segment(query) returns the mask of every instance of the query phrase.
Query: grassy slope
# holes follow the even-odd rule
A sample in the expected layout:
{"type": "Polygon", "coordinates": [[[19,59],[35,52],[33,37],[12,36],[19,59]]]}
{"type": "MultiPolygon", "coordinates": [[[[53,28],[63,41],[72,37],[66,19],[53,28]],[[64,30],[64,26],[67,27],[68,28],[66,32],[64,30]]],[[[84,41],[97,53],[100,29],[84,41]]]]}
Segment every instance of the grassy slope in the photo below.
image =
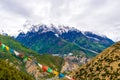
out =
{"type": "Polygon", "coordinates": [[[77,80],[119,80],[120,78],[120,42],[117,42],[117,43],[106,49],[92,60],[92,61],[89,62],[85,65],[81,67],[80,68],[79,70],[75,72],[74,76],[75,76],[77,80]]]}
{"type": "MultiPolygon", "coordinates": [[[[8,37],[0,35],[0,42],[4,43],[4,44],[17,51],[25,54],[26,55],[27,55],[33,59],[35,59],[40,63],[47,66],[52,67],[54,69],[58,68],[57,69],[59,68],[59,63],[61,62],[61,58],[57,57],[54,57],[50,55],[44,54],[45,55],[40,55],[34,51],[29,49],[25,47],[21,44],[15,40],[8,36],[8,37]]],[[[20,66],[20,69],[25,70],[24,67],[24,63],[21,63],[21,61],[15,57],[10,54],[10,52],[8,52],[4,50],[3,51],[0,47],[0,55],[1,53],[0,58],[4,59],[8,59],[9,61],[13,63],[17,66],[20,66]]]]}

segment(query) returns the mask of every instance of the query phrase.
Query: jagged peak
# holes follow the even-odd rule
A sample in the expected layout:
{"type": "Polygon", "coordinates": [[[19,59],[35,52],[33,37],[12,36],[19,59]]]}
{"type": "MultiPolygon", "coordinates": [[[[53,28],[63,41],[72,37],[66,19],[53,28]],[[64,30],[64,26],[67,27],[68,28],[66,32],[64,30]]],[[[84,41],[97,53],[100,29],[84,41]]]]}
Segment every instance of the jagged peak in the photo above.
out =
{"type": "Polygon", "coordinates": [[[35,25],[30,24],[26,24],[25,26],[24,24],[24,29],[19,32],[27,34],[25,33],[29,32],[36,33],[36,32],[43,33],[50,32],[48,31],[54,32],[55,36],[58,37],[60,37],[58,36],[64,33],[66,33],[70,31],[74,31],[79,32],[84,35],[88,38],[90,38],[94,39],[98,41],[100,41],[101,37],[102,38],[106,39],[107,37],[104,35],[99,34],[94,32],[86,31],[81,31],[73,27],[72,27],[61,25],[55,26],[57,25],[52,24],[48,25],[44,24],[33,24],[35,25]],[[95,36],[97,37],[94,37],[95,36]]]}
{"type": "MultiPolygon", "coordinates": [[[[38,31],[42,33],[48,32],[51,31],[57,33],[55,34],[60,34],[70,31],[74,31],[81,32],[79,30],[73,27],[66,26],[62,25],[56,26],[52,24],[48,25],[43,24],[40,24],[36,25],[31,25],[31,26],[28,30],[28,32],[38,32],[38,31]]],[[[24,27],[27,28],[29,27],[24,27]]],[[[24,32],[24,31],[23,30],[23,32],[24,32]]]]}

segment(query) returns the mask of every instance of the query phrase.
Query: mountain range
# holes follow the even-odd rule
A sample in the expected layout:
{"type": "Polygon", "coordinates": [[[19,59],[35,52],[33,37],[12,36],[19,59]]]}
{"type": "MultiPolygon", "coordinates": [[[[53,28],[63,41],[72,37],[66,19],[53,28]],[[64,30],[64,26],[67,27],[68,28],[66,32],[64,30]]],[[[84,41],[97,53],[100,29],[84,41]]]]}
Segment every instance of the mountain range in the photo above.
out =
{"type": "Polygon", "coordinates": [[[22,31],[20,33],[16,38],[16,40],[20,42],[27,47],[38,52],[39,53],[59,54],[64,54],[73,53],[74,55],[79,54],[77,55],[82,54],[89,57],[92,57],[106,48],[112,45],[114,42],[110,39],[104,36],[101,36],[91,32],[83,32],[73,27],[63,26],[53,26],[55,25],[48,26],[43,24],[41,25],[32,25],[30,29],[26,32],[22,31]]]}
{"type": "MultiPolygon", "coordinates": [[[[81,80],[86,79],[90,80],[94,78],[95,79],[116,79],[114,78],[120,75],[117,71],[118,70],[119,72],[119,62],[119,57],[120,56],[115,53],[119,53],[119,46],[120,42],[116,43],[116,44],[110,39],[104,36],[101,36],[91,32],[83,32],[75,28],[66,26],[59,26],[57,27],[53,25],[49,26],[45,25],[32,25],[32,27],[26,32],[22,31],[16,38],[11,37],[2,31],[3,35],[0,35],[0,42],[1,42],[14,49],[21,53],[22,53],[28,56],[34,60],[36,60],[40,63],[48,66],[59,71],[60,69],[64,72],[66,73],[70,72],[84,63],[85,64],[88,60],[89,62],[89,58],[96,56],[93,60],[79,68],[79,72],[77,68],[75,72],[74,73],[74,77],[78,80],[83,79],[81,80]],[[63,59],[58,56],[54,56],[48,55],[51,54],[55,54],[62,55],[64,54],[69,55],[64,58],[63,64],[61,67],[61,62],[63,59]],[[112,45],[111,44],[115,44],[110,48],[106,48],[112,45]],[[100,52],[103,51],[100,55],[98,53],[100,52]],[[105,73],[100,73],[103,71],[105,73]],[[44,54],[44,53],[48,53],[48,54],[44,54]],[[114,65],[116,66],[114,69],[114,65]]],[[[38,67],[34,63],[29,61],[25,63],[17,57],[12,55],[11,54],[11,53],[2,49],[0,49],[0,60],[2,60],[3,65],[9,65],[7,66],[9,67],[6,66],[6,70],[10,68],[17,72],[20,76],[16,76],[18,77],[22,77],[26,78],[28,75],[29,79],[31,79],[35,78],[36,79],[44,79],[48,78],[53,77],[53,75],[46,73],[40,71],[38,67]],[[13,68],[10,67],[14,66],[13,67],[13,68]],[[5,63],[10,63],[8,64],[5,63]]],[[[4,76],[5,72],[4,67],[3,69],[2,78],[4,76]]],[[[9,71],[10,72],[8,76],[13,74],[9,71]]]]}
{"type": "Polygon", "coordinates": [[[77,80],[119,80],[120,78],[120,42],[118,42],[116,43],[110,47],[106,49],[98,55],[92,60],[86,64],[82,66],[78,69],[75,71],[74,76],[76,79],[77,80]]]}

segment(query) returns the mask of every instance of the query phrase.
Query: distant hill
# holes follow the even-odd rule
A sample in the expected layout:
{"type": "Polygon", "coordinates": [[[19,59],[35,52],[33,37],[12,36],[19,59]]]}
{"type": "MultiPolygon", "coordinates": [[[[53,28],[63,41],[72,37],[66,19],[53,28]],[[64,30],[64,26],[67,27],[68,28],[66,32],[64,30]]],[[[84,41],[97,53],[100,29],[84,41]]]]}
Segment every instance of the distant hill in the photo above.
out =
{"type": "Polygon", "coordinates": [[[32,25],[30,29],[29,29],[27,33],[23,32],[22,32],[17,36],[16,40],[20,42],[27,47],[40,53],[58,54],[65,54],[72,53],[80,55],[78,54],[84,54],[88,56],[88,57],[92,57],[96,55],[96,54],[100,52],[114,43],[112,40],[106,37],[97,35],[91,32],[82,32],[72,27],[64,26],[58,26],[56,29],[56,26],[52,25],[51,26],[43,25],[32,25]]]}
{"type": "Polygon", "coordinates": [[[106,49],[97,56],[92,60],[86,64],[82,66],[78,69],[77,70],[76,72],[75,70],[74,76],[76,79],[77,80],[119,80],[120,78],[120,42],[118,42],[116,43],[110,47],[106,49]]]}
{"type": "MultiPolygon", "coordinates": [[[[56,56],[52,56],[48,54],[45,54],[41,55],[34,51],[25,47],[20,43],[18,42],[14,39],[8,36],[4,36],[0,35],[0,42],[1,42],[6,45],[15,50],[21,53],[22,53],[27,56],[34,60],[36,60],[40,63],[47,66],[51,67],[53,69],[58,70],[61,68],[59,67],[62,59],[61,58],[56,56]]],[[[22,72],[27,75],[29,74],[37,78],[37,77],[42,75],[44,74],[46,73],[44,73],[39,69],[37,65],[36,65],[32,62],[30,62],[24,63],[22,60],[15,56],[11,55],[12,54],[8,51],[4,50],[3,51],[0,45],[0,60],[2,60],[6,61],[6,59],[9,63],[13,64],[14,68],[15,67],[22,72]]],[[[46,74],[44,78],[48,76],[51,76],[51,74],[46,74]]],[[[1,72],[0,75],[2,74],[1,72]]],[[[26,80],[28,79],[23,79],[26,80]]]]}

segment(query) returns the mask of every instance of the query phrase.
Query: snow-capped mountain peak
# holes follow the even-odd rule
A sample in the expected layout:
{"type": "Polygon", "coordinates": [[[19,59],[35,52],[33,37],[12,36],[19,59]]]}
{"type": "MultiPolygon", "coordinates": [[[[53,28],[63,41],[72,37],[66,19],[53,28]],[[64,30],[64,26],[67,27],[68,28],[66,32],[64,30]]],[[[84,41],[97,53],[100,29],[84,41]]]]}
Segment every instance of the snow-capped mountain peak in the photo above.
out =
{"type": "MultiPolygon", "coordinates": [[[[30,42],[30,44],[34,42],[32,41],[38,42],[36,41],[41,41],[37,43],[41,43],[40,47],[41,45],[41,47],[39,51],[45,50],[43,49],[48,49],[49,54],[50,53],[56,53],[53,50],[56,46],[52,45],[55,44],[57,44],[57,46],[65,46],[66,48],[65,44],[68,42],[69,43],[71,42],[73,44],[78,44],[81,49],[88,50],[89,48],[89,51],[96,52],[94,53],[102,51],[100,47],[99,49],[100,46],[98,46],[97,50],[96,47],[92,47],[93,45],[96,46],[95,44],[101,44],[99,45],[104,44],[101,46],[110,46],[108,45],[115,43],[112,40],[102,37],[98,35],[87,32],[88,33],[84,34],[80,31],[72,27],[64,26],[57,26],[57,27],[53,25],[48,26],[46,25],[32,25],[32,26],[26,34],[22,34],[22,33],[18,35],[18,37],[16,39],[22,42],[26,41],[25,42],[25,43],[22,44],[27,44],[25,45],[30,46],[29,44],[30,42]],[[51,48],[49,50],[46,46],[50,45],[48,46],[54,46],[54,48],[51,48]],[[46,47],[42,49],[41,49],[44,44],[45,46],[46,47]]],[[[62,47],[59,48],[61,49],[57,49],[57,50],[61,50],[62,47]]],[[[77,46],[76,49],[78,49],[77,46]]],[[[71,45],[70,43],[69,45],[71,45]]],[[[45,53],[47,53],[46,51],[45,53]]]]}
{"type": "MultiPolygon", "coordinates": [[[[20,31],[25,33],[28,32],[38,32],[43,33],[51,31],[57,34],[60,34],[65,33],[69,31],[78,31],[76,32],[80,31],[74,28],[75,27],[62,26],[55,26],[52,24],[49,26],[48,26],[44,24],[40,24],[36,25],[30,25],[33,27],[28,28],[27,25],[24,27],[23,31],[20,31]],[[26,30],[26,28],[27,28],[27,29],[26,30]]],[[[28,26],[30,26],[29,24],[28,26]]]]}
{"type": "Polygon", "coordinates": [[[21,33],[26,34],[27,32],[38,33],[40,34],[48,32],[53,32],[57,38],[58,37],[60,36],[64,33],[68,33],[72,31],[72,32],[76,32],[74,33],[76,36],[77,32],[79,35],[83,35],[87,37],[88,38],[94,39],[94,40],[98,41],[102,40],[100,39],[102,38],[106,39],[107,37],[102,35],[102,36],[98,34],[97,36],[97,34],[92,32],[88,32],[84,31],[84,32],[77,29],[73,27],[66,26],[62,25],[56,26],[52,24],[48,26],[49,25],[41,24],[34,25],[30,24],[25,24],[27,25],[24,25],[23,29],[18,32],[21,33]]]}
{"type": "Polygon", "coordinates": [[[65,33],[69,31],[75,31],[79,32],[79,30],[75,29],[77,28],[66,26],[58,26],[58,29],[60,34],[65,33]]]}

